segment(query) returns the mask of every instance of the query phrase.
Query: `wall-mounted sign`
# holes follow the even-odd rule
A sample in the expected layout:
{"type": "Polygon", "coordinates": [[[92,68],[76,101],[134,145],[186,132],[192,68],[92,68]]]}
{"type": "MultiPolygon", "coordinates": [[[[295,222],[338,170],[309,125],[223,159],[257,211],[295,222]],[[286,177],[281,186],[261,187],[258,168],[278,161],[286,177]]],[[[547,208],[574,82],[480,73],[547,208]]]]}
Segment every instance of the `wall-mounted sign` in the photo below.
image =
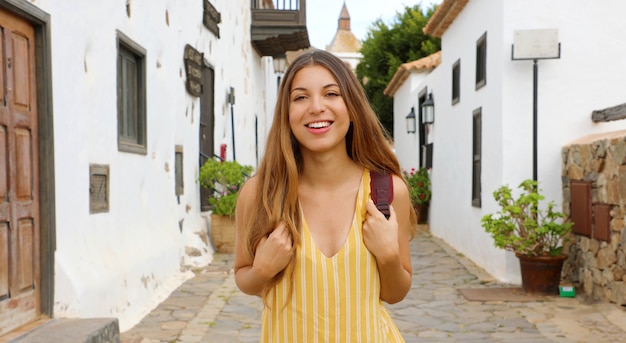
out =
{"type": "Polygon", "coordinates": [[[186,44],[184,52],[184,62],[186,73],[186,87],[188,92],[192,95],[198,97],[202,94],[202,70],[203,62],[204,58],[203,53],[201,53],[188,44],[186,44]]]}
{"type": "Polygon", "coordinates": [[[560,46],[558,38],[558,29],[538,29],[534,30],[518,30],[514,31],[514,41],[512,55],[512,60],[529,59],[556,59],[560,58],[560,46]]]}
{"type": "Polygon", "coordinates": [[[208,0],[203,1],[204,6],[203,17],[203,23],[206,28],[217,36],[217,38],[220,38],[218,24],[221,23],[221,15],[215,8],[208,0]]]}
{"type": "Polygon", "coordinates": [[[89,169],[89,173],[90,177],[89,182],[89,195],[90,213],[96,213],[109,212],[109,196],[110,192],[109,181],[109,166],[107,165],[90,164],[89,169]]]}

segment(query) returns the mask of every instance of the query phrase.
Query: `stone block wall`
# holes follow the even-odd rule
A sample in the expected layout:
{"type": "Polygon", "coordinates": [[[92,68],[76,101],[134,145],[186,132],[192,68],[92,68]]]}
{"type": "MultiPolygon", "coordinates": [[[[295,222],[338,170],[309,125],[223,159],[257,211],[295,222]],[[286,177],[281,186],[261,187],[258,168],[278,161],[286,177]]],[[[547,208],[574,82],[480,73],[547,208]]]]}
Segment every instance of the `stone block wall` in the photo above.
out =
{"type": "Polygon", "coordinates": [[[608,204],[610,208],[610,240],[602,241],[582,235],[573,234],[571,239],[565,246],[568,257],[563,266],[563,273],[566,282],[570,282],[577,286],[578,292],[599,299],[606,300],[621,305],[626,305],[626,228],[625,224],[626,202],[626,131],[620,131],[583,137],[562,149],[563,208],[565,213],[570,214],[571,195],[570,190],[570,180],[591,181],[592,203],[608,204]]]}

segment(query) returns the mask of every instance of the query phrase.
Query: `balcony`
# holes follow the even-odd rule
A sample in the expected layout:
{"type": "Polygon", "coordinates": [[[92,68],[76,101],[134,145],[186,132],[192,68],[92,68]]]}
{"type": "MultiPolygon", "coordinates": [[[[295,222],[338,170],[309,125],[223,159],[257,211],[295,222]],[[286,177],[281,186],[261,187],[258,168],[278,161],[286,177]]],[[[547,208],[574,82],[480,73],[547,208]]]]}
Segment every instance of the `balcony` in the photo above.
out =
{"type": "Polygon", "coordinates": [[[294,51],[310,47],[306,22],[306,0],[251,0],[252,19],[251,30],[251,39],[254,47],[261,56],[282,56],[288,51],[294,51]]]}

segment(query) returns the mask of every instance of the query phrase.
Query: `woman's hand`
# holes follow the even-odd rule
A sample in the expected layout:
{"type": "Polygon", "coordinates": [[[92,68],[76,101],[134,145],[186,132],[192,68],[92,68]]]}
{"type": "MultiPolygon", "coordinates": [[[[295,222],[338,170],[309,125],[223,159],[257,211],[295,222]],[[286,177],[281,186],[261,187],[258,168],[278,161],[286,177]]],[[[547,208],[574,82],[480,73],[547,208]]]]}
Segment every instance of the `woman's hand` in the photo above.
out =
{"type": "Polygon", "coordinates": [[[363,227],[363,233],[364,243],[367,248],[378,260],[382,262],[397,259],[399,259],[398,230],[398,226],[397,217],[394,208],[390,204],[390,216],[387,220],[384,215],[377,209],[375,204],[370,199],[366,205],[367,212],[363,227]]]}
{"type": "Polygon", "coordinates": [[[378,209],[373,202],[369,201],[366,205],[367,214],[363,226],[363,241],[369,251],[375,256],[381,282],[380,297],[383,301],[393,304],[402,300],[409,291],[412,280],[412,271],[409,242],[410,216],[410,202],[408,189],[402,178],[393,175],[394,200],[390,206],[390,216],[388,221],[378,209]]]}
{"type": "Polygon", "coordinates": [[[250,254],[247,245],[248,228],[246,224],[251,214],[248,209],[255,203],[255,199],[258,179],[252,176],[242,188],[238,197],[236,210],[237,236],[235,247],[235,256],[234,267],[236,284],[243,293],[254,295],[261,295],[264,289],[269,283],[271,279],[288,265],[294,253],[293,240],[285,223],[279,223],[270,234],[260,240],[257,244],[254,256],[250,254]]]}
{"type": "Polygon", "coordinates": [[[275,229],[271,232],[267,238],[262,238],[257,247],[252,267],[264,280],[269,280],[284,269],[290,263],[293,253],[293,240],[289,231],[284,222],[280,222],[275,229]]]}

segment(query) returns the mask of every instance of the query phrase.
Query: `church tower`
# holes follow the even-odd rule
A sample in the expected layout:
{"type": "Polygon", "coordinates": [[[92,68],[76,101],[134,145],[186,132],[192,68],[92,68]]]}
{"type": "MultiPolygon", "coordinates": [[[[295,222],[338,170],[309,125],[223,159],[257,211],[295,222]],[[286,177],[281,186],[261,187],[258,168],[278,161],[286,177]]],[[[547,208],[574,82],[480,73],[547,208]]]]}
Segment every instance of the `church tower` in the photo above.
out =
{"type": "Polygon", "coordinates": [[[326,50],[334,54],[348,64],[355,70],[362,56],[359,51],[361,47],[361,43],[351,30],[350,15],[344,0],[344,3],[339,16],[337,32],[329,45],[326,46],[326,50]]]}

